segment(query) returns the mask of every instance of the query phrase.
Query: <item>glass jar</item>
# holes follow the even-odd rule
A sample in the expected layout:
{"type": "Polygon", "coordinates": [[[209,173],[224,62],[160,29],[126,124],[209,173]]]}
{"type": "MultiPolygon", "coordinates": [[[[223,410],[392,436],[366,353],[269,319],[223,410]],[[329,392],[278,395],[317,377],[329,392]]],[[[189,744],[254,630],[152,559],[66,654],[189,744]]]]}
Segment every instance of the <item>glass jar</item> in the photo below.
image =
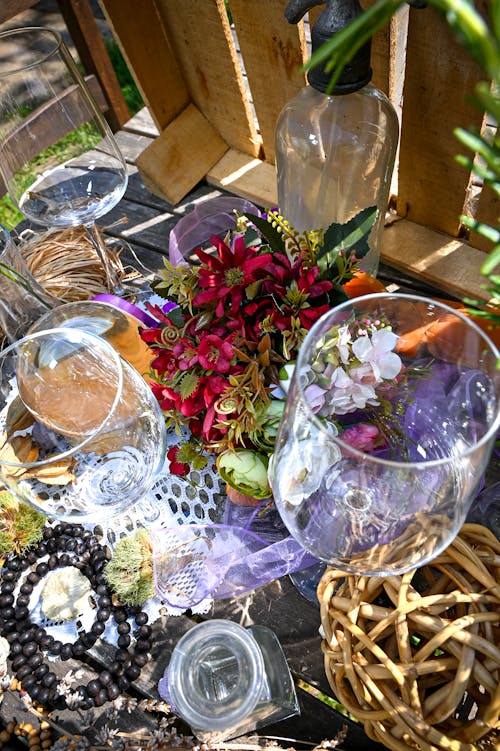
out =
{"type": "Polygon", "coordinates": [[[160,696],[170,703],[172,710],[191,726],[193,733],[202,741],[218,742],[241,735],[299,713],[299,709],[293,682],[282,648],[275,634],[268,627],[252,626],[246,629],[228,620],[218,619],[196,625],[182,637],[174,649],[170,662],[158,687],[160,696]]]}

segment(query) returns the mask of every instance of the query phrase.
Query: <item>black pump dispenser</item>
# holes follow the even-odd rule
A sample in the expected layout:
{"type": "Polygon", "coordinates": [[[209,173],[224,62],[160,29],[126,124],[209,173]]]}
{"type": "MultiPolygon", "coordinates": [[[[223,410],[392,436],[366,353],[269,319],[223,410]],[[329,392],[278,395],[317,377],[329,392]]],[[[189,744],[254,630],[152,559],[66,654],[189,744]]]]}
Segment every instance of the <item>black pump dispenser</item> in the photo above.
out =
{"type": "MultiPolygon", "coordinates": [[[[312,53],[335,34],[344,28],[355,18],[363,12],[358,0],[326,0],[326,7],[319,16],[311,31],[312,53]]],[[[342,71],[334,88],[331,93],[335,95],[349,94],[363,87],[369,83],[372,77],[372,71],[370,63],[371,40],[361,47],[342,71]]],[[[290,0],[285,11],[285,17],[289,23],[297,23],[312,7],[324,4],[325,0],[290,0]]],[[[312,87],[321,92],[326,92],[332,75],[325,71],[325,65],[321,64],[307,72],[307,81],[312,87]]]]}

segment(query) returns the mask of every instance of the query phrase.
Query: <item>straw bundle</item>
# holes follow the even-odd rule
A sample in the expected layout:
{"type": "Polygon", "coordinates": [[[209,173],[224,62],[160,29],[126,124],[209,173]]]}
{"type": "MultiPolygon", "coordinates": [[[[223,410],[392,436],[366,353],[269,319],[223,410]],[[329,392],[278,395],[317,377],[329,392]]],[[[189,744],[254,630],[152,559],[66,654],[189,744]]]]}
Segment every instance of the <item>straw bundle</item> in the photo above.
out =
{"type": "Polygon", "coordinates": [[[499,749],[500,736],[500,543],[488,529],[479,525],[466,524],[454,542],[429,564],[407,574],[385,578],[348,575],[336,569],[327,569],[318,588],[324,639],[322,643],[327,677],[336,696],[349,711],[363,723],[367,736],[397,751],[407,751],[410,747],[424,751],[472,751],[476,749],[499,749]]]}
{"type": "MultiPolygon", "coordinates": [[[[37,281],[49,292],[64,302],[71,302],[89,299],[96,295],[107,291],[105,274],[97,253],[87,232],[82,226],[58,230],[51,230],[41,234],[26,233],[21,236],[19,247],[29,269],[37,281]]],[[[120,279],[125,278],[125,271],[117,252],[112,261],[120,279]]]]}

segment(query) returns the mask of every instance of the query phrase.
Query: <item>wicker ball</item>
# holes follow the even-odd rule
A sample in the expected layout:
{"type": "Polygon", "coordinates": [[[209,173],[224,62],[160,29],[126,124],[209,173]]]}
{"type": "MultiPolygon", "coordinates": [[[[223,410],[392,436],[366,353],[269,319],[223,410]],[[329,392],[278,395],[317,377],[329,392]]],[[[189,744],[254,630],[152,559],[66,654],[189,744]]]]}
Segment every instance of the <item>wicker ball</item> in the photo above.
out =
{"type": "Polygon", "coordinates": [[[471,751],[477,749],[500,749],[500,543],[488,528],[467,523],[452,544],[429,564],[403,575],[384,578],[350,575],[333,568],[327,569],[318,587],[324,638],[322,643],[327,677],[337,698],[363,725],[369,737],[396,751],[421,750],[471,751]]]}

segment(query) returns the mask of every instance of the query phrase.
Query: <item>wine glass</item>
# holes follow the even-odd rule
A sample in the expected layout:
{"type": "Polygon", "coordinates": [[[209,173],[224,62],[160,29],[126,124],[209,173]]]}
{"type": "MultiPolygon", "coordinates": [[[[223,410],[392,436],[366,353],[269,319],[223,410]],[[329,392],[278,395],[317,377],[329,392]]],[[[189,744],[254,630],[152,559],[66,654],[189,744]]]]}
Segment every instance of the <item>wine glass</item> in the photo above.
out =
{"type": "Polygon", "coordinates": [[[102,522],[130,507],[150,489],[163,465],[166,447],[166,431],[163,417],[149,386],[136,370],[121,358],[110,344],[95,334],[72,328],[54,328],[29,334],[0,352],[0,476],[6,486],[19,498],[47,516],[72,521],[102,522]]]}
{"type": "Polygon", "coordinates": [[[128,180],[126,164],[111,131],[59,34],[48,28],[26,27],[0,33],[0,171],[11,198],[28,219],[45,226],[64,227],[84,225],[88,230],[105,271],[108,289],[116,294],[124,294],[118,277],[115,254],[102,239],[94,222],[115,206],[124,194],[128,180]]]}
{"type": "Polygon", "coordinates": [[[349,573],[386,576],[407,571],[428,562],[455,538],[478,491],[500,425],[498,351],[481,329],[471,320],[443,304],[416,296],[390,293],[370,295],[345,302],[324,315],[308,333],[299,352],[270,469],[270,479],[276,505],[291,534],[315,557],[349,573]]]}

